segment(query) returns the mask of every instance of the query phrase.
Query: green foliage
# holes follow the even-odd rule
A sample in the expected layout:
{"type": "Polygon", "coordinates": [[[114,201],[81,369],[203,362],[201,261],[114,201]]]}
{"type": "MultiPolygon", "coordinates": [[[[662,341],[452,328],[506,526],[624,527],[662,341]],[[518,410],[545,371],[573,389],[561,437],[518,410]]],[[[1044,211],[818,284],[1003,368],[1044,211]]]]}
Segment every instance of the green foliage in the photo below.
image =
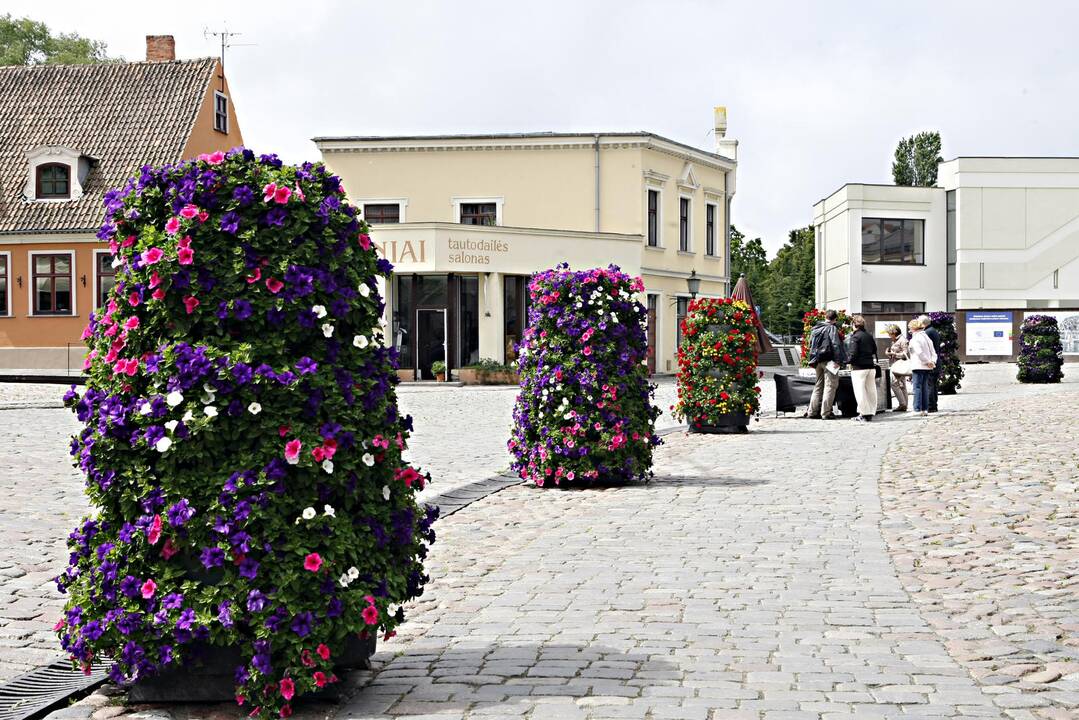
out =
{"type": "Polygon", "coordinates": [[[490,358],[482,358],[477,362],[466,366],[467,369],[474,369],[483,372],[505,372],[516,373],[517,369],[515,365],[507,365],[503,364],[497,360],[490,358]]]}
{"type": "Polygon", "coordinates": [[[775,334],[795,334],[798,330],[803,313],[815,305],[815,276],[814,231],[811,226],[790,231],[787,242],[770,262],[759,238],[749,240],[732,225],[731,230],[731,265],[732,279],[745,274],[755,303],[760,307],[762,324],[775,334]]]}
{"type": "Polygon", "coordinates": [[[26,18],[13,18],[9,13],[0,17],[0,65],[77,64],[108,62],[115,59],[107,56],[105,42],[84,38],[76,33],[53,34],[46,24],[26,18]]]}
{"type": "Polygon", "coordinates": [[[431,366],[431,372],[435,374],[441,374],[446,372],[446,362],[439,360],[433,362],[431,366]]]}
{"type": "MultiPolygon", "coordinates": [[[[747,239],[733,224],[730,229],[731,236],[730,247],[731,276],[733,280],[744,274],[751,290],[755,292],[762,282],[768,272],[768,264],[767,255],[760,238],[747,239]]],[[[760,301],[754,296],[755,301],[760,301]]]]}
{"type": "Polygon", "coordinates": [[[892,167],[893,179],[896,185],[903,186],[930,187],[936,184],[938,172],[938,165],[943,159],[941,155],[941,138],[939,132],[923,132],[909,138],[902,138],[897,145],[892,167]]]}

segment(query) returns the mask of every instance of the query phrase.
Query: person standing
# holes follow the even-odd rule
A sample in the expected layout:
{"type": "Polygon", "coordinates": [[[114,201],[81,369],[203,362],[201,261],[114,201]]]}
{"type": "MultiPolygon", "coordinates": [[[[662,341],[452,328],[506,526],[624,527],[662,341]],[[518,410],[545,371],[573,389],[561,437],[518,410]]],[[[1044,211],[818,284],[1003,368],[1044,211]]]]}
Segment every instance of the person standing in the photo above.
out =
{"type": "Polygon", "coordinates": [[[838,314],[835,310],[828,310],[825,315],[825,319],[811,330],[809,349],[809,365],[816,370],[816,380],[807,417],[828,420],[835,419],[834,409],[835,398],[839,383],[837,372],[838,368],[834,367],[835,372],[829,369],[829,363],[845,364],[848,359],[836,325],[838,314]]]}
{"type": "Polygon", "coordinates": [[[852,318],[854,329],[850,341],[850,364],[852,369],[851,378],[858,410],[854,420],[862,423],[871,421],[876,413],[878,403],[876,379],[877,363],[877,352],[875,340],[865,329],[866,321],[862,315],[856,315],[852,318]]]}
{"type": "MultiPolygon", "coordinates": [[[[938,388],[940,376],[939,362],[931,372],[930,379],[928,406],[927,412],[934,413],[938,412],[938,388]]],[[[939,332],[932,324],[931,318],[928,315],[924,314],[918,318],[923,328],[926,335],[932,343],[936,355],[939,360],[941,344],[941,337],[939,332]]]]}
{"type": "Polygon", "coordinates": [[[896,398],[897,406],[894,412],[906,412],[908,408],[908,395],[906,383],[910,377],[910,372],[902,373],[896,370],[909,368],[908,349],[908,342],[904,334],[897,324],[887,326],[886,330],[891,340],[891,344],[886,351],[890,364],[892,390],[896,398]]]}
{"type": "Polygon", "coordinates": [[[909,345],[909,356],[912,368],[914,399],[914,410],[922,416],[926,416],[928,412],[929,390],[932,372],[936,367],[938,357],[931,340],[925,331],[920,319],[910,321],[909,325],[912,335],[909,345]]]}

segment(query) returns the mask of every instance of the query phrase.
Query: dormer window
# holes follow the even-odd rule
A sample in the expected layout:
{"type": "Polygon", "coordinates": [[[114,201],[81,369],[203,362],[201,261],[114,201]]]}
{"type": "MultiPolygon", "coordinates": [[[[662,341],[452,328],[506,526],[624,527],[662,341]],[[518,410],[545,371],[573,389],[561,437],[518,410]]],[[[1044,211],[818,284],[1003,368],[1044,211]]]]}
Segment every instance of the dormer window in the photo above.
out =
{"type": "Polygon", "coordinates": [[[69,199],[71,194],[71,170],[70,165],[59,163],[49,163],[36,166],[36,199],[69,199]]]}
{"type": "Polygon", "coordinates": [[[214,96],[214,129],[219,132],[227,134],[229,131],[229,115],[228,100],[227,96],[219,92],[215,91],[214,96]]]}

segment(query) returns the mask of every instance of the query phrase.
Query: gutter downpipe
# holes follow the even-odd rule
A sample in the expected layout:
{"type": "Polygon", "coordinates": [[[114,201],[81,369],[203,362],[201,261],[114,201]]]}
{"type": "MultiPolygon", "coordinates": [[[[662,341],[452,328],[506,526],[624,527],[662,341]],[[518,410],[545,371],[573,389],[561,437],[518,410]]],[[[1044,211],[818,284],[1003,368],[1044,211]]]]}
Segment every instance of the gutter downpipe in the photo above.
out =
{"type": "Polygon", "coordinates": [[[724,253],[724,269],[727,276],[725,297],[730,297],[731,289],[731,278],[732,276],[730,263],[731,261],[731,224],[730,220],[731,198],[729,191],[729,170],[725,170],[724,173],[724,240],[725,244],[724,253]]]}
{"type": "Polygon", "coordinates": [[[595,226],[594,231],[599,234],[600,230],[600,164],[600,135],[595,133],[594,138],[594,224],[595,226]]]}

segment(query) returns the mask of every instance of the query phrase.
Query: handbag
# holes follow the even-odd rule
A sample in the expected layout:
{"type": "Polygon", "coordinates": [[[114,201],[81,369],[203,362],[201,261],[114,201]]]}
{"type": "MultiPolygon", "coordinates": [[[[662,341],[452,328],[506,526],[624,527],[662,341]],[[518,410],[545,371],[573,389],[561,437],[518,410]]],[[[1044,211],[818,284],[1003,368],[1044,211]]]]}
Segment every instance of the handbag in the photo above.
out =
{"type": "Polygon", "coordinates": [[[912,370],[910,359],[903,358],[898,360],[891,364],[890,369],[893,375],[910,375],[912,370]]]}

